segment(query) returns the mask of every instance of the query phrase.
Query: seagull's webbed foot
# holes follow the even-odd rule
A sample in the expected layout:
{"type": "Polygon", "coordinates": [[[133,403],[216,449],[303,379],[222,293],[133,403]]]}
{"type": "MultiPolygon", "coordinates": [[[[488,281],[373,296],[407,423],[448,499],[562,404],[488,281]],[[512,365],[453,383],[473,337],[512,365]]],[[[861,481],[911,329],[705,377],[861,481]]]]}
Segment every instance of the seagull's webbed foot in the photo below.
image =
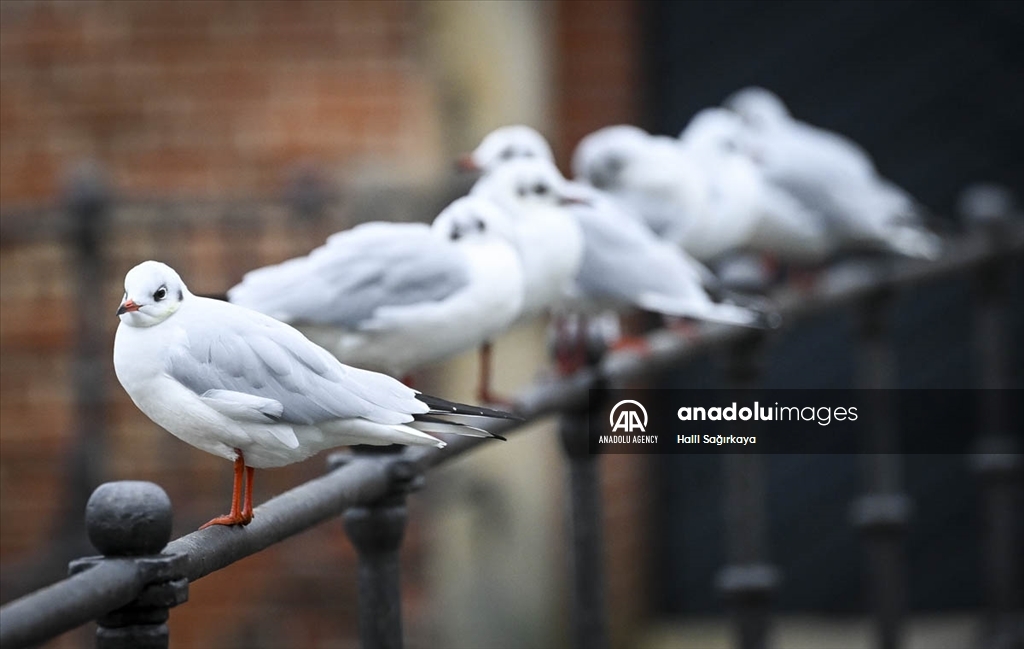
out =
{"type": "Polygon", "coordinates": [[[252,519],[251,515],[248,517],[244,516],[241,512],[237,512],[216,517],[198,528],[202,530],[215,525],[224,525],[228,526],[237,525],[247,525],[252,519]]]}

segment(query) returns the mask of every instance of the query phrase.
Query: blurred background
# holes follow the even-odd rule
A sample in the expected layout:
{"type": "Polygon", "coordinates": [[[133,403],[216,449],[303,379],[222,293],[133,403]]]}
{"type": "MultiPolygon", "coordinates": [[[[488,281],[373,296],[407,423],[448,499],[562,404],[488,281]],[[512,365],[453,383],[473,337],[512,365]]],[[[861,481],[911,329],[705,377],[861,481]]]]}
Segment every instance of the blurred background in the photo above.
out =
{"type": "MultiPolygon", "coordinates": [[[[498,125],[525,122],[549,136],[563,170],[578,139],[601,126],[625,122],[675,136],[694,113],[746,85],[759,84],[778,92],[798,118],[847,134],[871,152],[880,170],[952,224],[958,193],[970,183],[989,180],[1024,191],[1024,4],[1017,2],[441,2],[63,2],[5,0],[0,6],[0,596],[8,600],[63,577],[70,558],[92,553],[81,529],[85,501],[97,483],[117,479],[153,480],[167,490],[175,507],[175,537],[223,510],[232,478],[227,463],[187,446],[155,427],[132,405],[115,380],[110,359],[123,275],[140,260],[156,258],[177,268],[195,293],[222,293],[248,270],[307,252],[331,233],[369,219],[427,221],[472,182],[454,172],[453,160],[498,125]]],[[[507,443],[471,455],[428,477],[428,488],[411,499],[413,517],[403,554],[406,635],[410,646],[543,647],[567,644],[562,453],[552,424],[541,423],[507,443]]],[[[602,461],[610,623],[614,646],[727,646],[723,606],[711,583],[723,561],[719,468],[704,458],[607,456],[602,461]]],[[[318,528],[192,584],[189,602],[171,615],[171,643],[178,647],[356,647],[355,554],[338,524],[318,528]]],[[[769,465],[769,553],[786,575],[775,608],[805,636],[839,638],[837,646],[868,647],[861,549],[845,512],[859,485],[855,458],[771,458],[769,465]]],[[[978,487],[961,456],[908,461],[906,484],[917,508],[907,541],[910,607],[925,623],[912,638],[920,647],[966,646],[984,600],[978,487]]],[[[970,277],[900,295],[893,310],[900,387],[974,387],[978,370],[971,348],[970,277]]],[[[785,330],[770,346],[766,382],[775,387],[848,387],[853,384],[854,336],[848,313],[835,313],[785,330]]],[[[497,344],[497,388],[510,392],[547,370],[541,324],[515,330],[497,344]]],[[[470,400],[476,361],[467,356],[425,373],[424,390],[470,400]]],[[[256,504],[324,471],[323,457],[259,475],[256,504]]],[[[717,385],[719,366],[710,358],[664,379],[664,385],[717,385]]],[[[1018,263],[1011,285],[1010,331],[1024,331],[1024,288],[1018,263]]],[[[1024,358],[1019,344],[1005,350],[1013,386],[1022,386],[1024,358]]],[[[78,631],[50,644],[58,648],[87,642],[78,631]]]]}

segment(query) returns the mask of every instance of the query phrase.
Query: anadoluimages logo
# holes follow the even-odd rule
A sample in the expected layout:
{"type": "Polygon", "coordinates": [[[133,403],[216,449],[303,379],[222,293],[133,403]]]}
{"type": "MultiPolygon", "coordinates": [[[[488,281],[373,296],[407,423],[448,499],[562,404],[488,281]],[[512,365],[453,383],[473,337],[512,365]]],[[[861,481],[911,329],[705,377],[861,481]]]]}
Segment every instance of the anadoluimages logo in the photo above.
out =
{"type": "Polygon", "coordinates": [[[648,423],[648,415],[644,406],[636,400],[621,400],[612,407],[609,417],[609,422],[612,432],[623,432],[627,433],[640,432],[646,432],[646,427],[648,423]]]}

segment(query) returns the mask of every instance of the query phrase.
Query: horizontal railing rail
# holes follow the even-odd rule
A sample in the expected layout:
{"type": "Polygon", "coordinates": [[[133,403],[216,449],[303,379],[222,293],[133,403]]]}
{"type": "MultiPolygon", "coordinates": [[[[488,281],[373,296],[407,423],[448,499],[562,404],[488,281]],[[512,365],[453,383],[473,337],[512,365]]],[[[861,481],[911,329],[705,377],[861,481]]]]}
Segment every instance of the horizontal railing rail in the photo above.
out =
{"type": "MultiPolygon", "coordinates": [[[[383,502],[396,493],[396,487],[490,441],[462,437],[452,440],[445,449],[410,447],[398,453],[336,453],[331,456],[332,471],[275,497],[257,507],[254,521],[244,529],[217,527],[191,533],[168,543],[160,554],[183,557],[174,577],[192,582],[357,507],[383,502]]],[[[1019,257],[1024,249],[1024,226],[1013,222],[951,238],[942,259],[932,262],[887,259],[861,266],[859,273],[826,272],[815,287],[802,292],[788,291],[776,297],[784,328],[795,321],[844,306],[855,305],[877,295],[950,276],[972,272],[999,259],[1019,257]]],[[[709,350],[727,348],[758,334],[747,329],[707,324],[698,337],[686,338],[664,329],[648,334],[646,351],[625,350],[608,353],[601,361],[571,376],[545,380],[529,386],[514,399],[521,422],[497,422],[491,430],[506,434],[546,416],[586,417],[589,390],[598,385],[618,385],[633,382],[680,365],[709,350]]],[[[29,646],[56,636],[137,600],[153,582],[131,557],[97,561],[94,566],[0,608],[0,644],[4,649],[29,646]]],[[[606,646],[607,632],[598,625],[578,630],[575,636],[578,645],[606,646]]],[[[389,646],[385,641],[364,635],[364,645],[389,646]]]]}

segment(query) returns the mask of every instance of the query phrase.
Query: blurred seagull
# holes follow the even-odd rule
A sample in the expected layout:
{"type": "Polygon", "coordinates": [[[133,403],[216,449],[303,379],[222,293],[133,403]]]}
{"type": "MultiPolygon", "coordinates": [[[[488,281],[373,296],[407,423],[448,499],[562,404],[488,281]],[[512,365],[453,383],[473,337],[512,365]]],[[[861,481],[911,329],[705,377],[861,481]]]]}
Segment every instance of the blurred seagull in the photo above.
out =
{"type": "Polygon", "coordinates": [[[582,262],[584,243],[579,224],[564,208],[576,199],[567,192],[566,182],[548,161],[538,158],[514,158],[498,166],[480,178],[471,189],[470,195],[487,199],[503,210],[511,225],[509,241],[517,248],[522,263],[525,289],[522,312],[525,319],[562,306],[582,262]]]}
{"type": "Polygon", "coordinates": [[[905,191],[879,175],[869,155],[857,144],[841,135],[812,126],[793,118],[780,98],[766,89],[753,87],[740,90],[725,101],[725,105],[740,115],[746,125],[740,142],[752,159],[762,168],[767,179],[788,192],[809,209],[823,214],[833,237],[837,238],[843,247],[882,250],[916,258],[936,259],[941,253],[941,239],[924,226],[924,209],[905,191]]]}
{"type": "Polygon", "coordinates": [[[710,271],[675,245],[660,239],[635,217],[626,213],[626,209],[603,192],[587,185],[567,181],[553,164],[550,147],[541,135],[529,127],[518,126],[499,129],[489,134],[469,157],[486,173],[496,173],[516,159],[519,168],[530,170],[535,180],[544,185],[562,187],[561,192],[570,198],[562,206],[577,222],[583,236],[583,253],[579,270],[568,290],[570,309],[590,315],[605,309],[620,311],[629,308],[641,308],[666,315],[693,318],[749,326],[764,326],[769,318],[766,314],[732,304],[714,302],[704,288],[719,283],[710,271]],[[495,152],[513,152],[512,156],[494,155],[495,152]],[[515,154],[525,151],[530,153],[521,159],[515,154]]]}
{"type": "MultiPolygon", "coordinates": [[[[721,253],[722,243],[709,250],[686,245],[687,236],[694,227],[695,221],[704,217],[710,197],[704,174],[693,159],[684,153],[673,138],[652,135],[637,127],[629,125],[615,125],[602,128],[585,136],[578,144],[572,157],[572,171],[576,180],[587,183],[608,193],[629,208],[628,213],[640,218],[651,230],[663,238],[681,245],[695,258],[706,261],[721,253]]],[[[741,239],[745,232],[736,230],[728,236],[736,240],[741,239]]]]}
{"type": "Polygon", "coordinates": [[[458,167],[465,171],[476,171],[486,173],[503,163],[515,159],[537,158],[554,162],[554,156],[550,146],[544,136],[531,127],[523,125],[507,125],[491,131],[472,152],[461,156],[458,160],[458,167]]]}
{"type": "Polygon", "coordinates": [[[823,217],[806,207],[784,190],[766,180],[762,171],[738,148],[744,125],[733,112],[719,108],[710,108],[697,112],[680,135],[680,145],[701,166],[708,184],[708,203],[705,207],[707,219],[696,219],[686,238],[687,246],[710,250],[745,249],[767,253],[780,260],[805,264],[822,262],[833,248],[823,217]]]}
{"type": "Polygon", "coordinates": [[[154,422],[195,447],[234,462],[234,486],[230,513],[216,518],[201,526],[247,524],[252,520],[253,469],[284,466],[305,459],[325,449],[352,444],[410,444],[442,447],[446,444],[425,430],[481,437],[499,437],[481,429],[443,419],[444,415],[511,418],[507,413],[455,403],[422,394],[385,375],[346,366],[290,326],[256,311],[191,294],[175,270],[161,263],[147,260],[130,270],[125,277],[125,293],[116,315],[121,319],[114,341],[114,367],[118,379],[135,404],[154,422]],[[246,480],[244,505],[241,498],[243,474],[246,480]]]}
{"type": "MultiPolygon", "coordinates": [[[[524,275],[518,252],[508,241],[512,238],[506,216],[492,202],[480,197],[462,197],[445,208],[432,224],[369,222],[331,236],[324,245],[306,256],[246,273],[241,283],[228,291],[228,300],[293,324],[346,363],[400,377],[417,368],[483,344],[515,322],[524,304],[524,275]]],[[[480,397],[490,400],[489,368],[481,367],[480,397]]]]}
{"type": "Polygon", "coordinates": [[[715,302],[708,292],[720,290],[720,284],[711,271],[673,244],[658,237],[642,224],[623,214],[623,208],[597,190],[581,185],[577,188],[585,199],[569,208],[583,230],[585,243],[583,260],[573,288],[574,305],[586,312],[609,308],[619,311],[629,308],[638,308],[672,317],[686,317],[713,322],[752,327],[779,326],[778,315],[768,310],[760,310],[726,302],[715,302]]]}

